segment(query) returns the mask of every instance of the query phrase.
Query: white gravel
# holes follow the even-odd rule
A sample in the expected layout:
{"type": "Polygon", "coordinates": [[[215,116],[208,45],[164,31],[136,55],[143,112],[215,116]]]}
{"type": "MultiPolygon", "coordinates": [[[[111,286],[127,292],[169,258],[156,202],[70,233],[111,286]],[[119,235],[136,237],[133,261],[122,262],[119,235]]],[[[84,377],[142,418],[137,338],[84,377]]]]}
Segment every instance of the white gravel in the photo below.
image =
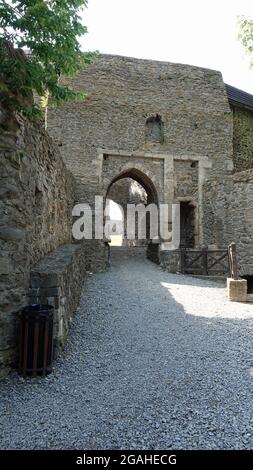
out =
{"type": "Polygon", "coordinates": [[[65,350],[55,363],[53,373],[46,378],[22,379],[14,372],[6,379],[0,382],[0,448],[5,449],[205,449],[253,449],[253,306],[249,304],[231,303],[226,299],[225,291],[220,284],[186,276],[165,273],[158,266],[134,256],[128,259],[113,259],[113,266],[108,273],[89,275],[84,286],[80,307],[77,312],[65,350]]]}

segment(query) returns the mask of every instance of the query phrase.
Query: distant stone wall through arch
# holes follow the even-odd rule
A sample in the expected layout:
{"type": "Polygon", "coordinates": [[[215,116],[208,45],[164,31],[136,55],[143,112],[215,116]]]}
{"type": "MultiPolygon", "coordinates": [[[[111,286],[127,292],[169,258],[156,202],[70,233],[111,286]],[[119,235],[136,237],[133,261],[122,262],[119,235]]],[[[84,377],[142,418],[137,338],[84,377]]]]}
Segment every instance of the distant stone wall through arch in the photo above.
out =
{"type": "MultiPolygon", "coordinates": [[[[148,244],[150,232],[150,216],[148,212],[145,222],[147,238],[138,239],[138,228],[140,221],[136,212],[135,217],[135,239],[129,239],[127,235],[127,209],[130,204],[135,206],[142,205],[142,207],[146,207],[150,204],[155,204],[159,213],[159,209],[157,192],[153,184],[145,174],[133,168],[125,172],[124,172],[117,176],[110,184],[107,191],[105,205],[110,200],[117,204],[119,204],[122,209],[122,224],[115,222],[119,229],[122,236],[121,245],[130,247],[139,246],[145,246],[148,244]]],[[[117,246],[120,241],[118,232],[115,237],[111,228],[111,235],[112,245],[116,244],[117,246]]],[[[108,209],[107,211],[107,223],[113,227],[113,219],[111,224],[108,216],[108,209]]]]}

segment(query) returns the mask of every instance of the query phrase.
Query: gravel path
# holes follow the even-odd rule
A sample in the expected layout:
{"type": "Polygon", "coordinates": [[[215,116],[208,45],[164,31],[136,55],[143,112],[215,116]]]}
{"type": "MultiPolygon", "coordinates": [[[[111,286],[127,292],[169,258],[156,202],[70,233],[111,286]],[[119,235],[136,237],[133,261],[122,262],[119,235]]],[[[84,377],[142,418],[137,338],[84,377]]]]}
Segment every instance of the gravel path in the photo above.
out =
{"type": "Polygon", "coordinates": [[[106,273],[89,275],[84,287],[80,306],[76,315],[65,351],[56,361],[53,374],[46,378],[24,379],[14,373],[0,383],[0,448],[5,449],[137,449],[253,449],[253,306],[249,304],[229,303],[220,284],[185,276],[165,273],[157,266],[148,261],[135,257],[120,260],[114,259],[112,269],[106,273]]]}

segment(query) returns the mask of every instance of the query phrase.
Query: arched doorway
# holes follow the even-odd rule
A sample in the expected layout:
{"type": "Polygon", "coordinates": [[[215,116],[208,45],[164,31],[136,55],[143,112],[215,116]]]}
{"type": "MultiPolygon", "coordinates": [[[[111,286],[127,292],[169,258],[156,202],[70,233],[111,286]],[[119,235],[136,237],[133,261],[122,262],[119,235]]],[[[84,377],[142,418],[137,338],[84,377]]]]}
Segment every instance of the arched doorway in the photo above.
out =
{"type": "Polygon", "coordinates": [[[112,180],[107,188],[106,197],[111,187],[118,181],[127,178],[129,178],[137,182],[145,191],[147,195],[147,204],[154,203],[158,205],[158,195],[155,187],[154,184],[149,176],[148,176],[142,171],[136,168],[131,168],[123,171],[115,177],[112,180]]]}
{"type": "MultiPolygon", "coordinates": [[[[108,208],[113,203],[120,206],[123,214],[122,227],[122,246],[130,248],[147,248],[152,241],[151,237],[156,233],[156,241],[158,241],[159,235],[159,212],[158,195],[155,186],[149,177],[143,172],[135,168],[130,168],[115,176],[109,184],[105,196],[106,222],[109,220],[111,245],[114,245],[113,241],[115,238],[113,232],[114,227],[120,228],[120,224],[114,223],[113,211],[108,218],[108,208]],[[129,205],[131,205],[131,210],[135,211],[134,216],[134,236],[129,237],[129,205]],[[151,231],[151,223],[154,224],[154,217],[153,219],[154,210],[157,210],[157,232],[151,231]]],[[[116,245],[118,245],[119,234],[117,232],[116,245]]]]}

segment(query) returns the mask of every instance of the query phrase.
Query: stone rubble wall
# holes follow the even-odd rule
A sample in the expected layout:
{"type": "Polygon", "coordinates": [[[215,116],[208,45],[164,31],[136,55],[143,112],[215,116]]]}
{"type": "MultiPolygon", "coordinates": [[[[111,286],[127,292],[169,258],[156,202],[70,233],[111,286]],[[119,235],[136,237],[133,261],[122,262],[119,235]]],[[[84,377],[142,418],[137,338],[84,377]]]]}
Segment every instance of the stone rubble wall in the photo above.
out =
{"type": "Polygon", "coordinates": [[[30,289],[29,294],[31,303],[51,304],[54,308],[54,358],[57,356],[58,352],[62,350],[72,321],[75,310],[78,306],[81,292],[86,271],[86,261],[85,252],[82,244],[65,244],[58,248],[48,255],[34,267],[31,272],[30,289]]]}
{"type": "MultiPolygon", "coordinates": [[[[94,195],[106,196],[108,188],[120,175],[140,175],[136,178],[159,203],[171,201],[175,199],[194,202],[199,212],[198,217],[201,222],[201,244],[222,248],[232,241],[236,241],[240,253],[241,273],[252,274],[252,209],[253,192],[252,171],[231,175],[233,151],[241,125],[230,109],[222,77],[219,72],[192,66],[106,55],[102,55],[89,67],[84,69],[70,84],[74,88],[87,94],[85,101],[65,103],[62,107],[48,111],[48,131],[62,151],[52,141],[39,123],[33,124],[19,118],[10,121],[8,126],[1,127],[0,138],[0,284],[0,370],[6,369],[15,359],[17,313],[29,300],[30,271],[35,267],[40,271],[47,263],[43,258],[50,253],[57,266],[64,252],[58,251],[58,246],[69,246],[71,241],[72,211],[73,203],[94,203],[94,195]],[[160,115],[163,138],[154,142],[147,138],[147,121],[153,116],[160,115]],[[204,185],[205,175],[210,179],[204,185]],[[203,170],[206,160],[209,166],[203,170]]],[[[109,262],[109,249],[104,241],[87,240],[79,245],[75,243],[66,256],[66,269],[60,270],[45,297],[57,305],[59,345],[63,342],[74,307],[66,287],[80,281],[85,269],[92,272],[105,270],[109,262]],[[70,310],[59,302],[65,297],[70,310]],[[73,265],[80,248],[80,259],[73,265]]],[[[236,152],[250,161],[251,149],[248,145],[251,130],[247,130],[245,140],[236,152]]],[[[176,272],[178,264],[177,255],[164,255],[165,261],[176,272]]],[[[0,125],[7,118],[0,109],[0,125]]],[[[73,293],[78,296],[78,287],[74,286],[73,293]]],[[[43,284],[31,289],[46,288],[43,284]]]]}
{"type": "Polygon", "coordinates": [[[86,270],[92,273],[99,272],[103,272],[107,270],[109,261],[109,247],[105,240],[100,240],[92,239],[90,240],[83,240],[82,246],[85,254],[86,270]]]}
{"type": "Polygon", "coordinates": [[[235,171],[244,171],[253,168],[253,112],[245,109],[241,109],[237,107],[233,107],[233,151],[234,165],[235,171]]]}
{"type": "MultiPolygon", "coordinates": [[[[72,87],[86,93],[87,97],[84,101],[67,103],[56,109],[48,110],[48,130],[54,139],[60,143],[63,155],[67,165],[76,177],[76,199],[80,202],[93,202],[95,194],[104,194],[113,178],[122,171],[130,160],[129,155],[137,151],[142,155],[147,151],[150,156],[149,160],[133,157],[132,165],[147,174],[155,184],[161,203],[165,189],[163,185],[164,169],[161,161],[152,159],[152,155],[156,156],[162,153],[173,155],[175,159],[179,156],[205,156],[213,163],[211,174],[228,173],[229,164],[232,163],[233,114],[230,109],[223,81],[220,72],[188,65],[138,59],[109,55],[100,55],[93,65],[83,69],[71,82],[72,87]],[[149,117],[158,113],[163,123],[164,140],[160,143],[150,142],[146,140],[146,122],[149,117]],[[102,163],[99,155],[104,151],[106,155],[102,163]],[[110,150],[117,152],[113,158],[110,150]],[[103,188],[104,178],[108,180],[103,188]],[[116,157],[119,150],[121,157],[116,157]]],[[[179,162],[175,165],[178,183],[176,191],[178,195],[185,195],[185,185],[190,188],[191,193],[195,195],[197,168],[191,168],[190,164],[179,162]],[[187,174],[181,179],[180,174],[186,170],[187,174]],[[180,166],[185,167],[180,171],[180,166]]]]}
{"type": "Polygon", "coordinates": [[[175,198],[181,197],[187,197],[192,200],[197,201],[198,199],[198,163],[189,161],[180,161],[174,160],[174,194],[175,198]]]}
{"type": "Polygon", "coordinates": [[[100,55],[91,66],[82,70],[70,83],[73,88],[85,92],[87,97],[83,101],[67,103],[56,109],[48,109],[48,130],[50,134],[61,147],[62,153],[67,166],[73,173],[76,179],[75,194],[75,202],[94,204],[95,195],[106,196],[109,186],[120,177],[131,177],[142,184],[151,200],[169,204],[179,201],[188,201],[196,207],[195,214],[196,224],[195,237],[196,245],[201,245],[206,243],[202,236],[202,200],[203,182],[206,174],[214,177],[230,174],[233,170],[233,113],[230,108],[221,72],[182,64],[145,60],[109,55],[100,55]],[[157,115],[162,124],[162,139],[152,138],[147,132],[147,123],[157,115]]]}
{"type": "Polygon", "coordinates": [[[253,275],[253,169],[242,172],[239,172],[227,177],[221,176],[218,180],[211,179],[207,181],[205,185],[204,214],[204,222],[205,238],[211,246],[213,241],[217,240],[220,246],[226,247],[230,242],[236,242],[238,254],[241,275],[253,275]]]}
{"type": "Polygon", "coordinates": [[[60,245],[71,241],[71,232],[72,220],[71,213],[74,201],[73,190],[74,185],[72,176],[63,163],[59,150],[42,127],[40,122],[34,123],[30,122],[16,115],[15,119],[5,122],[0,131],[0,370],[2,374],[14,360],[17,340],[17,314],[28,302],[28,294],[31,268],[41,259],[60,245]]]}

